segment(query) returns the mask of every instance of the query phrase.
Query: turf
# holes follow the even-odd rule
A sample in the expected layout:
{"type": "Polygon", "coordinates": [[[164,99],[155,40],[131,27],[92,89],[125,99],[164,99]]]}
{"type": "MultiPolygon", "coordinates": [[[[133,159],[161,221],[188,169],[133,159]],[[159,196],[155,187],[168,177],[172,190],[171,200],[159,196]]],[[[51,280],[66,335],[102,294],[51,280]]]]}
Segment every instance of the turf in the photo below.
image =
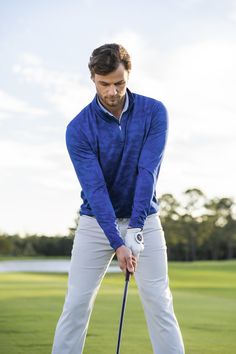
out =
{"type": "MultiPolygon", "coordinates": [[[[236,316],[236,261],[224,262],[170,263],[169,268],[170,282],[174,300],[175,311],[181,327],[186,347],[186,354],[231,354],[236,353],[235,330],[236,316]]],[[[67,286],[67,276],[58,274],[8,273],[0,275],[0,354],[50,354],[55,326],[61,311],[67,286]]],[[[103,282],[96,301],[88,332],[84,354],[108,354],[115,353],[120,312],[124,283],[123,274],[107,274],[103,282]]],[[[121,353],[151,354],[152,353],[141,304],[133,278],[130,283],[122,340],[121,353]]]]}

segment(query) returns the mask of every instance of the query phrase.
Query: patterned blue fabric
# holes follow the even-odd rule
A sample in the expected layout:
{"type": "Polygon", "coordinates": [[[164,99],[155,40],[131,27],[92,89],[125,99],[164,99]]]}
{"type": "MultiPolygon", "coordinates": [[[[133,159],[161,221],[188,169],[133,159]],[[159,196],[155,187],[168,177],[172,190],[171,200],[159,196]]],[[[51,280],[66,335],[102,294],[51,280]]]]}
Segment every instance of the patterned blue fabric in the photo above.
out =
{"type": "Polygon", "coordinates": [[[132,93],[127,89],[129,97],[129,108],[122,116],[120,121],[104,112],[97,103],[97,97],[76,116],[68,125],[66,133],[66,141],[68,150],[78,178],[82,188],[81,197],[83,201],[80,210],[80,215],[95,216],[113,248],[116,249],[123,244],[115,218],[130,218],[129,226],[142,228],[147,216],[157,212],[159,207],[156,195],[156,184],[162,159],[167,136],[167,111],[162,103],[151,98],[132,93]]]}

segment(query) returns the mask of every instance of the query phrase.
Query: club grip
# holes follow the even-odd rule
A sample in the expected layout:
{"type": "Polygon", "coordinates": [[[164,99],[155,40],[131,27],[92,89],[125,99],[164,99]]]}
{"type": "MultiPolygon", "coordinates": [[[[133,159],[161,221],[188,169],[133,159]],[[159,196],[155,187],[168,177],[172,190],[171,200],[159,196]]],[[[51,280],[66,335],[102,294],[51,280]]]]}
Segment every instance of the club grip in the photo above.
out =
{"type": "Polygon", "coordinates": [[[131,274],[128,270],[127,268],[126,270],[126,274],[125,281],[129,281],[130,280],[130,276],[131,274]]]}

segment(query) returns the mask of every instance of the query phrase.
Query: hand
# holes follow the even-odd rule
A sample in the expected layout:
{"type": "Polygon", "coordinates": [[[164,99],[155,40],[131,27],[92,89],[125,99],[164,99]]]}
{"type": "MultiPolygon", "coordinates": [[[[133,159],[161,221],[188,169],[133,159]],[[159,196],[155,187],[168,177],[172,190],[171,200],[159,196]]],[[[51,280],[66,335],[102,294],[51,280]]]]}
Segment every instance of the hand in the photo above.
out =
{"type": "Polygon", "coordinates": [[[142,229],[138,228],[128,228],[127,231],[125,238],[125,243],[127,247],[131,250],[132,254],[136,257],[138,257],[139,253],[143,251],[144,250],[144,246],[143,235],[142,229]]]}
{"type": "Polygon", "coordinates": [[[119,264],[121,270],[122,270],[125,274],[127,269],[132,275],[135,271],[137,262],[136,257],[133,256],[130,249],[123,245],[116,249],[116,254],[119,264]]]}

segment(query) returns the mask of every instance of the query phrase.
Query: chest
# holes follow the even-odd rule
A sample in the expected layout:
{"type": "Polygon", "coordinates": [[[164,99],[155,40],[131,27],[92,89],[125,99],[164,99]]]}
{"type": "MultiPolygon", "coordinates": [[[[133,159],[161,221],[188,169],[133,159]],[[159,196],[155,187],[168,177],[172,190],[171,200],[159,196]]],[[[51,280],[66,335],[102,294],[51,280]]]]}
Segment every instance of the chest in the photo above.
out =
{"type": "Polygon", "coordinates": [[[100,158],[116,157],[120,157],[120,154],[127,151],[131,153],[136,150],[140,150],[144,142],[147,133],[147,129],[145,117],[143,119],[125,114],[122,117],[120,121],[111,119],[111,121],[105,121],[99,117],[97,121],[96,144],[97,148],[97,152],[100,158]]]}

